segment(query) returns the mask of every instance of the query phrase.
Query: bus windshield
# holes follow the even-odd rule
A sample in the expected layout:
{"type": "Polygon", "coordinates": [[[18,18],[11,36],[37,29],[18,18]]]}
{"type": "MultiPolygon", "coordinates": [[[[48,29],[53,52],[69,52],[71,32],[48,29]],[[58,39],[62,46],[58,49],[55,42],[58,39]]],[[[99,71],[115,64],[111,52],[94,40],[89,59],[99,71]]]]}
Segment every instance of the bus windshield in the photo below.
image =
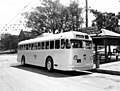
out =
{"type": "Polygon", "coordinates": [[[82,41],[80,40],[74,39],[69,40],[71,41],[72,47],[73,48],[82,48],[82,41]]]}
{"type": "Polygon", "coordinates": [[[69,40],[71,41],[72,48],[79,48],[92,49],[92,42],[90,41],[82,40],[74,39],[69,40]]]}
{"type": "Polygon", "coordinates": [[[83,47],[86,49],[92,49],[92,41],[83,41],[83,47]]]}

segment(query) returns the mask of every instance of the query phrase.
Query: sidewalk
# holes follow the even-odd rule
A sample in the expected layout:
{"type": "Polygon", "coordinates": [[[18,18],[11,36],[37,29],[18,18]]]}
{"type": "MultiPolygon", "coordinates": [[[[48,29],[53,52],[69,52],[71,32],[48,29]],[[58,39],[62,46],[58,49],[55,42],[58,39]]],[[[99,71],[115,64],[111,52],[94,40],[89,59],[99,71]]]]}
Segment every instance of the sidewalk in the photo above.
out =
{"type": "Polygon", "coordinates": [[[107,63],[105,64],[101,64],[99,69],[109,70],[116,71],[120,72],[120,61],[116,61],[116,62],[107,63]]]}
{"type": "Polygon", "coordinates": [[[117,62],[112,62],[104,64],[101,64],[100,67],[101,68],[93,69],[92,72],[95,72],[107,74],[118,75],[120,75],[120,61],[115,61],[117,62]]]}

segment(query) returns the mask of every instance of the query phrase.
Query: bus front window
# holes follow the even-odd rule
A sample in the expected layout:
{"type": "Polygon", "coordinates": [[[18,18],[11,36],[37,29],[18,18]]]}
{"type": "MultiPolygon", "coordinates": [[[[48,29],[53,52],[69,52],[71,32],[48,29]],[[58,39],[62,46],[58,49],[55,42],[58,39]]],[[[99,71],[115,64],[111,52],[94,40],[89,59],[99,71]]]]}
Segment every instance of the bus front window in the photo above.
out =
{"type": "Polygon", "coordinates": [[[71,41],[72,47],[73,48],[82,48],[82,41],[80,40],[74,39],[69,40],[71,41]]]}
{"type": "Polygon", "coordinates": [[[92,49],[92,42],[90,41],[83,41],[83,45],[85,49],[92,49]]]}

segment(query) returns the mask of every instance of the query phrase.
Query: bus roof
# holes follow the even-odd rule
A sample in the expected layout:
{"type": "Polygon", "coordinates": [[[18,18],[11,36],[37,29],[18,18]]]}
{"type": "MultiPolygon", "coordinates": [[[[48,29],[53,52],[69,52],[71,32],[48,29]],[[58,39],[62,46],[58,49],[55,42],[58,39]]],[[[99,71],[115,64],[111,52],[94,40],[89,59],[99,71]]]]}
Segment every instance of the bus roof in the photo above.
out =
{"type": "Polygon", "coordinates": [[[67,32],[56,34],[52,34],[41,37],[39,37],[32,39],[22,41],[18,43],[18,45],[25,44],[33,43],[45,41],[50,40],[52,40],[64,38],[70,39],[73,38],[85,40],[93,40],[89,37],[91,36],[88,36],[88,34],[80,32],[74,31],[69,31],[71,32],[67,32]],[[86,37],[85,38],[85,36],[86,36],[86,37]]]}

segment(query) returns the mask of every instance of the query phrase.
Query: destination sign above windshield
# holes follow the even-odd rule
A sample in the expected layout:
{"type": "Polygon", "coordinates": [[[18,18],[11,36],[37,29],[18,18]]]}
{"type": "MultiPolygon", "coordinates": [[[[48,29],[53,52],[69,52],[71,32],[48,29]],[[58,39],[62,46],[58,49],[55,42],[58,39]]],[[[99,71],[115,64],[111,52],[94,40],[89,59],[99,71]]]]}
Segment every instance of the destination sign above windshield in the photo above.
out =
{"type": "Polygon", "coordinates": [[[77,38],[82,38],[89,39],[89,36],[87,35],[76,35],[77,38]]]}

